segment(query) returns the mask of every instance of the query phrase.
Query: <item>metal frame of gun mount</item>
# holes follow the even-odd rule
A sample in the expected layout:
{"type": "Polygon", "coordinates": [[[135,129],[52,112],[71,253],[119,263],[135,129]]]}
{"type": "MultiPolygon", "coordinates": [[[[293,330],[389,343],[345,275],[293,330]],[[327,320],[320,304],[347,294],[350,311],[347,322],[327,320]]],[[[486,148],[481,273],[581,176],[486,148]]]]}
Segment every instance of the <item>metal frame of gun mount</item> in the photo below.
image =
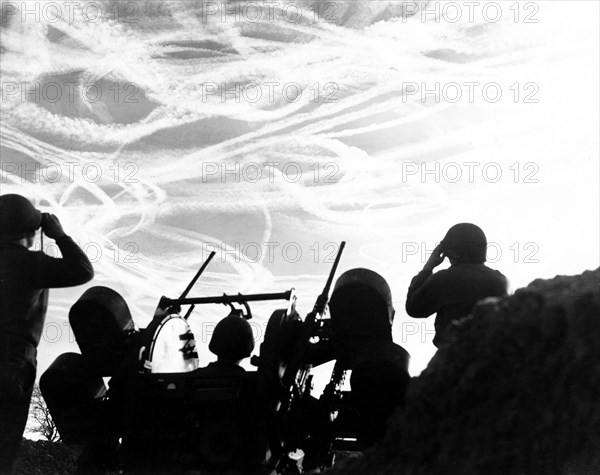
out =
{"type": "Polygon", "coordinates": [[[276,293],[250,294],[244,295],[240,293],[236,295],[230,295],[224,294],[220,296],[187,298],[170,299],[166,297],[162,297],[160,301],[163,304],[167,307],[178,305],[220,304],[239,303],[255,301],[284,300],[291,300],[294,296],[294,288],[287,291],[276,293]]]}
{"type": "Polygon", "coordinates": [[[233,302],[244,305],[247,311],[248,319],[251,315],[247,302],[256,301],[285,300],[290,302],[288,308],[288,312],[292,310],[296,299],[294,288],[284,292],[276,293],[250,294],[244,295],[240,293],[236,295],[230,295],[224,294],[220,296],[187,298],[187,296],[216,253],[216,251],[212,251],[206,260],[190,282],[179,298],[173,299],[163,296],[160,299],[154,316],[172,313],[179,313],[181,305],[191,305],[184,317],[187,320],[197,305],[206,304],[224,304],[232,306],[233,302]]]}

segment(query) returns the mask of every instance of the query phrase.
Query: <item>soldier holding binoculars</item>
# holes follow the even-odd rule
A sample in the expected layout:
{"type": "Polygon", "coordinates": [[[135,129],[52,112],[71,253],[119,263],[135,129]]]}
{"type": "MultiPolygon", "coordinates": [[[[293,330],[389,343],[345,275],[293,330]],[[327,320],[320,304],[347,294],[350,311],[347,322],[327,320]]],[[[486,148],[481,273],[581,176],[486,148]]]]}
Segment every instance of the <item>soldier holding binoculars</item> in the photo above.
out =
{"type": "Polygon", "coordinates": [[[64,231],[57,217],[51,214],[39,212],[25,197],[14,194],[0,195],[0,441],[0,473],[11,472],[27,419],[30,400],[36,372],[36,355],[43,328],[48,302],[48,289],[80,285],[92,280],[94,273],[92,266],[85,254],[64,231]],[[55,240],[62,254],[63,258],[53,258],[40,251],[29,251],[33,245],[36,232],[40,227],[45,235],[55,240]]]}

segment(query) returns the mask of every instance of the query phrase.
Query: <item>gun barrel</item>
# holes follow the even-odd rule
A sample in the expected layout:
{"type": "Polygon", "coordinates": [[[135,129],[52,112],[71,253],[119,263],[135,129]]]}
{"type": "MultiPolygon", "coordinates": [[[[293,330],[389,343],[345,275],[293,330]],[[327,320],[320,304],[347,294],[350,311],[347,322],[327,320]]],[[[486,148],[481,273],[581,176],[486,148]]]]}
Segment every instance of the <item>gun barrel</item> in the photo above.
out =
{"type": "Polygon", "coordinates": [[[347,242],[343,241],[340,244],[338,251],[324,288],[322,292],[317,299],[312,312],[307,317],[306,321],[312,326],[317,315],[323,315],[329,296],[330,289],[346,243],[347,242]]]}
{"type": "Polygon", "coordinates": [[[179,298],[180,299],[184,299],[188,294],[208,265],[216,253],[217,252],[213,250],[208,257],[186,288],[179,298]]]}
{"type": "Polygon", "coordinates": [[[328,295],[338,266],[343,252],[346,244],[343,240],[340,244],[340,246],[328,278],[327,282],[324,289],[323,294],[328,295]]]}

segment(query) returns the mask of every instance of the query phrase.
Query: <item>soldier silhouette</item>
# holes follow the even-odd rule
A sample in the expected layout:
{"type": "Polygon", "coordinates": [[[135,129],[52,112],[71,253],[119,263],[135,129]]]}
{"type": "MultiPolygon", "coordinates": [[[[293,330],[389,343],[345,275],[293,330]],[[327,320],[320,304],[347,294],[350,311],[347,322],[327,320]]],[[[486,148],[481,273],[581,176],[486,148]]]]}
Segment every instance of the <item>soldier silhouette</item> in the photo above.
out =
{"type": "Polygon", "coordinates": [[[233,375],[246,372],[240,365],[241,361],[251,355],[255,344],[252,329],[250,325],[246,319],[236,313],[233,313],[219,321],[215,328],[209,344],[209,350],[218,357],[217,361],[211,363],[207,366],[198,370],[206,375],[233,375]]]}
{"type": "Polygon", "coordinates": [[[379,274],[369,269],[355,268],[344,273],[337,279],[329,305],[331,314],[335,354],[343,366],[353,369],[350,380],[351,388],[351,399],[358,414],[358,437],[360,442],[368,446],[382,438],[385,433],[388,419],[396,410],[404,405],[404,398],[410,379],[408,372],[409,354],[404,348],[392,341],[392,325],[395,313],[392,300],[392,293],[386,280],[379,274]]]}
{"type": "Polygon", "coordinates": [[[0,440],[0,473],[11,473],[26,423],[33,384],[35,379],[37,347],[42,333],[48,302],[48,289],[81,285],[92,279],[94,274],[92,266],[85,254],[64,231],[56,216],[40,212],[25,198],[16,194],[0,195],[0,440]],[[40,251],[31,251],[36,231],[40,226],[43,233],[55,240],[62,254],[63,258],[53,258],[40,251]]]}
{"type": "Polygon", "coordinates": [[[448,330],[452,322],[468,315],[478,301],[488,297],[505,295],[507,291],[507,280],[503,274],[484,265],[486,260],[487,240],[483,231],[476,225],[469,223],[460,223],[451,227],[442,241],[434,250],[423,268],[412,280],[407,294],[406,311],[412,318],[425,318],[436,312],[434,345],[438,346],[447,339],[448,330]],[[442,263],[447,256],[451,264],[450,268],[433,273],[433,269],[442,263]]]}

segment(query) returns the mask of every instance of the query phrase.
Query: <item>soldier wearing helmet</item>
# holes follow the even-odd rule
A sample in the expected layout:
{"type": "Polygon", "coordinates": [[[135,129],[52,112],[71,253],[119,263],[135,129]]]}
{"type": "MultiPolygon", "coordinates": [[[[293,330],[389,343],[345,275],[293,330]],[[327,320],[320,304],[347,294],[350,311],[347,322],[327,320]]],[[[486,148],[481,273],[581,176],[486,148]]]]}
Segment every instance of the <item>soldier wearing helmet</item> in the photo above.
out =
{"type": "Polygon", "coordinates": [[[329,304],[334,343],[335,359],[343,361],[344,365],[350,367],[359,350],[369,343],[374,342],[392,342],[392,335],[391,330],[395,312],[393,307],[391,291],[385,279],[377,273],[371,270],[363,268],[356,268],[343,273],[336,281],[329,304]]]}
{"type": "Polygon", "coordinates": [[[47,308],[49,288],[68,287],[86,283],[93,278],[93,268],[85,254],[65,233],[58,219],[53,215],[39,212],[26,198],[16,194],[0,195],[0,429],[0,473],[11,472],[27,419],[30,399],[36,371],[36,354],[42,331],[47,308]],[[41,227],[43,233],[55,240],[62,254],[63,258],[53,258],[40,251],[31,251],[36,231],[41,227]]]}
{"type": "Polygon", "coordinates": [[[451,227],[442,241],[435,249],[422,270],[412,280],[407,294],[406,311],[412,318],[425,318],[437,312],[435,327],[436,333],[433,342],[438,347],[446,337],[449,326],[452,322],[468,315],[479,300],[489,297],[507,295],[507,280],[503,274],[484,265],[486,260],[487,240],[483,231],[476,225],[469,223],[461,223],[451,227]],[[442,263],[445,257],[449,259],[451,267],[433,274],[433,269],[442,263]]]}
{"type": "Polygon", "coordinates": [[[234,312],[217,323],[209,344],[209,350],[218,357],[217,361],[209,364],[206,368],[199,369],[204,374],[212,373],[221,375],[242,373],[245,371],[240,365],[241,361],[251,355],[255,344],[252,329],[248,321],[236,312],[234,312]]]}
{"type": "Polygon", "coordinates": [[[410,379],[408,372],[409,354],[405,349],[393,342],[392,333],[392,325],[395,313],[390,287],[384,278],[373,270],[358,268],[347,271],[341,275],[336,282],[329,304],[332,324],[334,352],[337,360],[346,368],[353,369],[350,380],[352,400],[359,415],[359,440],[366,445],[370,445],[382,438],[385,433],[388,419],[397,408],[403,406],[405,393],[410,379]]]}

